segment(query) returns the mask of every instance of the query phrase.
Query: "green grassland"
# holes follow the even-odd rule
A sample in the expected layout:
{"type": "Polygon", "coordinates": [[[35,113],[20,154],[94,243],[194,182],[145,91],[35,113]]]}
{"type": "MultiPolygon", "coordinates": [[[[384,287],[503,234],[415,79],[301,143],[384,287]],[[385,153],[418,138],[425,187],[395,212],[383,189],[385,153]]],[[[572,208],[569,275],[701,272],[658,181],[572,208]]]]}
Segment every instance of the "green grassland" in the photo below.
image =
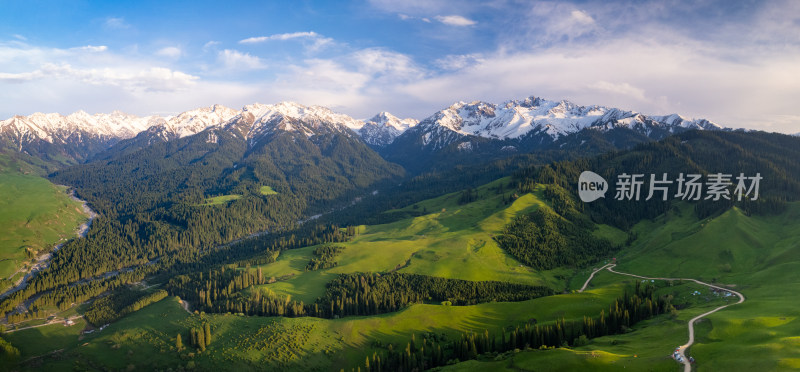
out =
{"type": "MultiPolygon", "coordinates": [[[[689,205],[681,205],[653,221],[643,221],[632,229],[639,237],[633,244],[617,254],[618,262],[617,270],[647,276],[696,278],[705,281],[730,285],[746,296],[746,302],[724,309],[696,323],[696,342],[688,352],[697,359],[697,371],[736,370],[784,370],[800,368],[800,313],[795,295],[800,292],[800,214],[800,203],[791,203],[787,211],[777,216],[746,216],[741,210],[734,208],[717,217],[698,220],[689,205]]],[[[574,350],[556,350],[521,352],[499,361],[473,361],[457,364],[452,370],[498,369],[529,370],[617,370],[622,366],[636,370],[679,370],[678,364],[668,358],[666,365],[657,361],[667,357],[671,349],[686,342],[688,335],[686,327],[688,319],[714,307],[695,303],[681,311],[676,321],[665,321],[662,317],[642,323],[630,334],[597,338],[588,345],[574,350]]],[[[589,288],[601,288],[628,278],[602,271],[595,278],[589,288]]],[[[580,271],[570,282],[570,288],[579,288],[591,271],[591,267],[580,271]]],[[[687,302],[686,298],[676,298],[675,303],[687,302]]]]}
{"type": "Polygon", "coordinates": [[[347,243],[340,243],[346,249],[337,256],[338,266],[329,269],[307,272],[303,270],[312,257],[314,246],[283,252],[275,263],[262,266],[264,275],[284,279],[267,286],[276,293],[292,295],[294,299],[312,302],[324,292],[324,284],[337,274],[360,272],[388,272],[396,269],[400,272],[469,280],[494,280],[564,288],[564,278],[570,277],[573,271],[565,269],[538,272],[522,265],[498,246],[493,238],[512,219],[519,214],[528,213],[540,207],[549,208],[540,197],[541,189],[537,189],[534,193],[522,195],[506,205],[502,200],[511,194],[501,195],[494,190],[501,183],[508,183],[509,179],[502,179],[476,189],[479,196],[478,200],[469,204],[459,205],[459,192],[428,200],[403,208],[399,212],[427,211],[431,213],[386,224],[360,227],[360,234],[347,243]]]}
{"type": "Polygon", "coordinates": [[[278,194],[277,191],[273,190],[271,186],[261,186],[260,189],[260,193],[263,195],[271,195],[278,194]]]}
{"type": "MultiPolygon", "coordinates": [[[[504,179],[477,189],[479,200],[460,206],[458,193],[427,200],[398,211],[428,213],[383,225],[359,227],[360,234],[343,245],[346,249],[337,256],[338,266],[318,271],[304,271],[315,246],[281,252],[276,262],[261,266],[264,274],[278,280],[263,287],[309,303],[323,293],[325,284],[338,273],[398,271],[472,280],[496,280],[549,285],[570,290],[564,294],[515,303],[488,303],[471,306],[446,306],[439,304],[416,304],[396,313],[338,319],[247,317],[225,314],[188,314],[173,296],[130,315],[98,332],[80,337],[76,327],[49,326],[3,335],[23,352],[22,369],[60,368],[159,369],[184,367],[200,370],[348,370],[362,364],[365,355],[381,349],[376,342],[404,345],[414,333],[433,332],[454,337],[464,331],[491,331],[536,319],[539,323],[598,314],[637,279],[600,271],[586,292],[575,293],[591,272],[591,268],[534,272],[503,252],[492,239],[513,216],[547,207],[538,189],[507,204],[495,188],[504,179]],[[182,332],[184,344],[188,346],[188,328],[210,323],[214,341],[202,354],[190,347],[180,352],[174,348],[175,335],[182,332]],[[44,346],[38,337],[51,337],[56,339],[44,346]],[[61,349],[60,353],[31,359],[61,349]]],[[[688,353],[697,358],[697,370],[771,370],[800,368],[800,315],[794,296],[800,292],[800,203],[794,203],[782,215],[749,217],[736,208],[714,218],[698,220],[689,205],[682,205],[653,221],[644,221],[633,227],[638,239],[617,254],[618,270],[648,276],[689,277],[733,285],[747,297],[747,302],[724,309],[697,323],[697,341],[688,353]]],[[[677,371],[681,367],[668,356],[675,347],[686,342],[688,319],[734,299],[716,295],[701,285],[676,281],[658,291],[671,294],[680,311],[639,323],[629,333],[595,338],[583,347],[512,352],[448,366],[447,370],[634,370],[677,371]]],[[[602,224],[594,233],[622,244],[629,234],[602,224]]]]}
{"type": "MultiPolygon", "coordinates": [[[[26,252],[43,252],[51,249],[55,244],[75,236],[75,229],[86,219],[79,202],[74,201],[67,195],[65,187],[57,186],[31,172],[26,165],[4,155],[0,155],[0,278],[7,279],[25,263],[30,261],[26,252]]],[[[0,291],[8,286],[7,282],[0,285],[0,291]]]]}
{"type": "MultiPolygon", "coordinates": [[[[540,324],[562,318],[579,319],[586,314],[595,314],[609,305],[633,281],[603,278],[611,283],[584,293],[572,293],[513,303],[488,303],[470,306],[446,306],[438,304],[417,304],[395,313],[366,317],[351,317],[333,320],[314,318],[244,317],[228,314],[189,314],[180,307],[177,298],[170,297],[130,315],[98,332],[84,336],[77,334],[83,324],[71,327],[56,325],[20,331],[3,336],[23,351],[22,370],[77,365],[83,367],[126,368],[130,365],[142,369],[162,369],[188,366],[191,360],[199,370],[335,370],[359,365],[366,354],[386,350],[376,346],[375,342],[404,346],[414,333],[419,337],[424,331],[456,337],[463,331],[481,332],[486,329],[496,331],[505,326],[523,324],[535,318],[540,324]],[[180,332],[187,345],[189,327],[200,327],[204,321],[211,325],[213,342],[202,354],[190,346],[181,352],[175,349],[175,336],[180,332]],[[57,337],[55,342],[43,348],[39,337],[57,337]],[[30,359],[53,351],[61,350],[56,357],[30,359]]],[[[633,333],[596,339],[591,346],[582,348],[570,356],[585,355],[612,344],[619,348],[616,353],[605,353],[610,360],[629,359],[638,354],[637,364],[658,363],[665,370],[676,363],[664,357],[673,345],[679,344],[686,319],[721,303],[721,299],[702,300],[698,298],[698,307],[681,314],[677,320],[664,316],[639,326],[633,333]],[[648,341],[639,345],[637,340],[643,336],[648,341]],[[671,333],[672,337],[664,338],[661,331],[671,333]]],[[[659,289],[682,298],[701,288],[693,283],[659,289]]],[[[608,272],[598,276],[615,276],[608,272]]]]}
{"type": "MultiPolygon", "coordinates": [[[[202,204],[198,204],[198,206],[208,206],[223,205],[239,199],[243,196],[239,194],[227,194],[218,196],[206,198],[202,204]]],[[[261,186],[259,190],[260,194],[265,196],[279,194],[269,186],[261,186]]]]}
{"type": "Polygon", "coordinates": [[[243,195],[233,194],[229,194],[227,195],[223,195],[214,197],[206,198],[203,204],[200,204],[200,206],[209,206],[226,204],[232,201],[240,199],[243,195]]]}

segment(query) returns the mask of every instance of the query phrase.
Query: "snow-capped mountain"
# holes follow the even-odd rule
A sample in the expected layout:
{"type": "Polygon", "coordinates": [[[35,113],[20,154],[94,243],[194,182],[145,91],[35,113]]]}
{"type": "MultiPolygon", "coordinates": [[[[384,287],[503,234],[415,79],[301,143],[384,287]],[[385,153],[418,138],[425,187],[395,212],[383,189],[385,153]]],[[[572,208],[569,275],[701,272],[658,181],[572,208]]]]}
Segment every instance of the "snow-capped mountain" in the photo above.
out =
{"type": "Polygon", "coordinates": [[[665,116],[648,116],[634,112],[600,106],[579,106],[568,101],[550,101],[532,96],[522,100],[512,100],[499,105],[478,101],[469,103],[459,102],[425,119],[417,126],[407,132],[404,136],[419,136],[423,145],[442,148],[464,136],[472,136],[500,140],[517,139],[533,135],[546,135],[554,141],[564,136],[589,128],[600,130],[609,130],[615,128],[630,128],[645,133],[657,127],[673,132],[688,129],[721,129],[721,127],[704,119],[696,120],[689,120],[676,114],[665,116]]]}
{"type": "Polygon", "coordinates": [[[365,122],[363,126],[358,131],[358,133],[364,141],[371,146],[379,148],[384,147],[392,143],[397,137],[410,128],[418,124],[418,120],[411,118],[401,119],[387,112],[381,112],[365,122]]]}
{"type": "Polygon", "coordinates": [[[383,111],[365,122],[320,106],[306,106],[291,102],[247,105],[238,111],[219,105],[187,111],[175,116],[155,116],[139,117],[118,112],[90,115],[84,112],[67,115],[37,113],[27,117],[17,116],[0,122],[0,145],[63,165],[77,163],[93,159],[107,159],[117,154],[134,152],[158,142],[164,142],[208,131],[207,142],[217,141],[216,131],[224,130],[254,146],[262,139],[276,133],[290,132],[310,138],[320,134],[340,134],[361,140],[391,160],[407,166],[420,161],[428,154],[457,152],[462,153],[485,154],[496,157],[515,152],[528,152],[547,148],[569,149],[594,145],[595,151],[625,147],[642,141],[657,140],[671,134],[691,129],[718,130],[720,126],[704,119],[691,120],[678,115],[650,116],[631,111],[599,106],[580,106],[568,101],[551,101],[532,96],[521,100],[514,100],[499,104],[477,101],[469,103],[458,102],[419,122],[413,119],[400,119],[383,111]]]}
{"type": "Polygon", "coordinates": [[[0,137],[9,147],[13,147],[18,151],[63,163],[72,163],[84,161],[101,152],[121,142],[123,147],[130,147],[134,142],[139,149],[156,141],[166,141],[195,134],[211,126],[219,124],[236,115],[238,111],[219,105],[188,111],[175,116],[162,117],[157,115],[141,117],[116,111],[110,114],[100,114],[90,115],[81,111],[66,116],[54,113],[47,114],[37,113],[27,116],[17,116],[0,122],[0,137]]]}
{"type": "Polygon", "coordinates": [[[628,147],[641,142],[661,139],[671,134],[692,129],[707,130],[718,130],[723,128],[704,119],[690,120],[675,114],[664,116],[649,116],[635,112],[600,106],[580,106],[568,101],[552,101],[532,96],[521,100],[514,100],[499,104],[476,101],[470,103],[458,102],[428,117],[396,138],[392,143],[381,150],[383,156],[410,169],[415,167],[421,170],[429,166],[446,163],[452,165],[504,157],[512,153],[525,153],[542,150],[561,150],[576,149],[580,151],[594,153],[628,147]]]}
{"type": "Polygon", "coordinates": [[[178,115],[159,120],[159,124],[149,127],[147,132],[156,133],[166,141],[193,135],[202,131],[211,126],[214,126],[224,122],[237,115],[239,111],[217,104],[210,107],[206,107],[184,112],[178,115]]]}
{"type": "Polygon", "coordinates": [[[91,115],[81,111],[68,115],[35,113],[29,116],[16,116],[0,122],[0,144],[26,154],[50,160],[60,164],[80,162],[85,160],[91,155],[107,148],[122,139],[131,137],[153,125],[157,125],[160,118],[156,116],[139,117],[116,111],[110,114],[99,114],[91,115]]]}
{"type": "Polygon", "coordinates": [[[116,154],[133,152],[159,142],[165,142],[199,133],[210,127],[218,125],[225,122],[237,114],[236,110],[218,104],[208,107],[204,107],[184,112],[175,116],[155,117],[149,121],[151,125],[131,138],[123,138],[108,148],[90,157],[90,159],[107,159],[116,154]]]}
{"type": "Polygon", "coordinates": [[[0,121],[0,131],[5,137],[13,140],[17,145],[21,146],[28,142],[39,140],[51,143],[58,143],[67,141],[75,136],[88,135],[106,139],[115,138],[126,138],[131,137],[155,124],[159,118],[154,116],[138,117],[117,111],[110,114],[100,114],[90,115],[82,111],[65,116],[55,113],[46,114],[42,113],[36,113],[29,116],[15,116],[9,119],[0,121]]]}
{"type": "Polygon", "coordinates": [[[327,108],[319,106],[306,106],[292,102],[282,102],[274,105],[260,104],[246,105],[238,114],[220,126],[249,141],[252,147],[261,137],[281,131],[301,133],[308,138],[316,134],[331,133],[341,133],[350,136],[356,135],[355,131],[362,127],[364,123],[347,115],[336,113],[327,108]]]}

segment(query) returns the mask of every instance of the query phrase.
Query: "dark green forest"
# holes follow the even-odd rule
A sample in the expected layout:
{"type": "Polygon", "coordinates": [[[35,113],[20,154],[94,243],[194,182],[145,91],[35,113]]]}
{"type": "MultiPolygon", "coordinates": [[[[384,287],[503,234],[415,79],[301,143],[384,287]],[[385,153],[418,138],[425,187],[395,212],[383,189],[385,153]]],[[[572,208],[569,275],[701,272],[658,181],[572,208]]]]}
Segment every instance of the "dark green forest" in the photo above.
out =
{"type": "Polygon", "coordinates": [[[495,332],[486,330],[482,333],[464,333],[459,338],[450,340],[445,336],[432,333],[423,334],[419,342],[414,334],[406,345],[386,345],[383,352],[367,356],[365,366],[366,370],[387,371],[404,371],[425,370],[476,358],[480,355],[497,355],[504,352],[530,348],[535,349],[568,346],[580,346],[592,338],[627,332],[636,323],[673,310],[669,296],[656,296],[654,287],[650,285],[642,286],[637,282],[635,288],[630,288],[605,310],[596,315],[586,314],[581,321],[568,321],[561,319],[551,323],[539,324],[534,321],[520,325],[512,325],[495,332]]]}
{"type": "Polygon", "coordinates": [[[411,304],[430,302],[446,302],[453,305],[467,305],[495,301],[521,301],[554,294],[553,290],[547,287],[491,281],[478,282],[402,273],[341,274],[326,285],[325,293],[312,304],[306,304],[273,294],[269,291],[253,290],[246,289],[269,282],[259,270],[237,270],[232,266],[210,271],[178,276],[170,280],[166,288],[169,293],[187,300],[199,310],[211,313],[241,313],[247,315],[270,316],[312,316],[326,318],[335,318],[359,315],[375,315],[397,311],[411,304]]]}

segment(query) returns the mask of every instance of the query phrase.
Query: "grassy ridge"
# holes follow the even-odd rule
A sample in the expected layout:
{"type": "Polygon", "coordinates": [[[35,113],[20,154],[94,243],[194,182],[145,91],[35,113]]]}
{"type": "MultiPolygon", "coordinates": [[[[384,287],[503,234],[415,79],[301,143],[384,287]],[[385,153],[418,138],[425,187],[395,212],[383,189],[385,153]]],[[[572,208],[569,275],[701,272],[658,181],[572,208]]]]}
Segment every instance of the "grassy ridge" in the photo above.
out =
{"type": "Polygon", "coordinates": [[[264,275],[285,279],[267,287],[279,294],[288,294],[307,303],[312,302],[324,292],[324,284],[336,274],[360,272],[388,272],[396,269],[400,272],[476,281],[491,280],[537,285],[547,285],[556,288],[564,288],[563,279],[571,275],[572,270],[564,269],[538,272],[522,265],[498,246],[492,238],[503,226],[516,216],[542,207],[549,208],[540,198],[541,190],[518,197],[509,204],[504,204],[504,198],[510,197],[511,193],[499,194],[494,190],[500,183],[507,184],[510,179],[502,179],[476,189],[479,197],[477,201],[462,205],[458,204],[459,192],[428,200],[403,208],[398,212],[430,212],[421,216],[409,218],[387,224],[361,227],[360,234],[349,242],[340,244],[347,248],[337,256],[338,266],[329,269],[307,272],[303,269],[312,257],[314,246],[283,252],[277,262],[262,266],[264,275]]]}
{"type": "MultiPolygon", "coordinates": [[[[8,278],[29,259],[25,251],[41,252],[51,249],[56,243],[74,236],[76,227],[86,219],[79,203],[73,200],[67,195],[64,187],[54,185],[45,179],[32,174],[28,171],[26,166],[4,155],[0,155],[0,278],[8,278]]],[[[9,284],[5,283],[0,286],[0,291],[9,284]]]]}

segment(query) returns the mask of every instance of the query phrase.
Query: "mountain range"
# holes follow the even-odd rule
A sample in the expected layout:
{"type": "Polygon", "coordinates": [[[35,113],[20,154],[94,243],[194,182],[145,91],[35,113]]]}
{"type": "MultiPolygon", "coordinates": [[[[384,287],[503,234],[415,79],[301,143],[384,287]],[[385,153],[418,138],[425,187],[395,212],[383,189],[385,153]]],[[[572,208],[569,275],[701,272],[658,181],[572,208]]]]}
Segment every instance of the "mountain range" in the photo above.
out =
{"type": "Polygon", "coordinates": [[[204,107],[167,117],[153,116],[139,117],[118,112],[90,115],[82,111],[67,115],[38,113],[28,116],[17,116],[0,122],[0,144],[7,148],[54,162],[62,166],[134,152],[158,142],[165,142],[207,131],[225,130],[248,141],[251,147],[277,131],[298,132],[309,138],[316,134],[334,132],[357,138],[380,153],[386,159],[416,170],[424,169],[441,158],[458,158],[470,153],[472,158],[485,160],[497,155],[538,150],[590,147],[601,149],[626,147],[636,143],[657,139],[688,130],[721,130],[721,126],[704,119],[690,120],[679,115],[651,116],[629,111],[601,106],[580,106],[568,101],[552,101],[532,96],[527,98],[496,104],[479,101],[456,103],[420,121],[413,119],[401,119],[387,112],[382,112],[367,120],[358,120],[323,107],[286,102],[271,105],[259,104],[247,105],[238,111],[219,105],[204,107]]]}

